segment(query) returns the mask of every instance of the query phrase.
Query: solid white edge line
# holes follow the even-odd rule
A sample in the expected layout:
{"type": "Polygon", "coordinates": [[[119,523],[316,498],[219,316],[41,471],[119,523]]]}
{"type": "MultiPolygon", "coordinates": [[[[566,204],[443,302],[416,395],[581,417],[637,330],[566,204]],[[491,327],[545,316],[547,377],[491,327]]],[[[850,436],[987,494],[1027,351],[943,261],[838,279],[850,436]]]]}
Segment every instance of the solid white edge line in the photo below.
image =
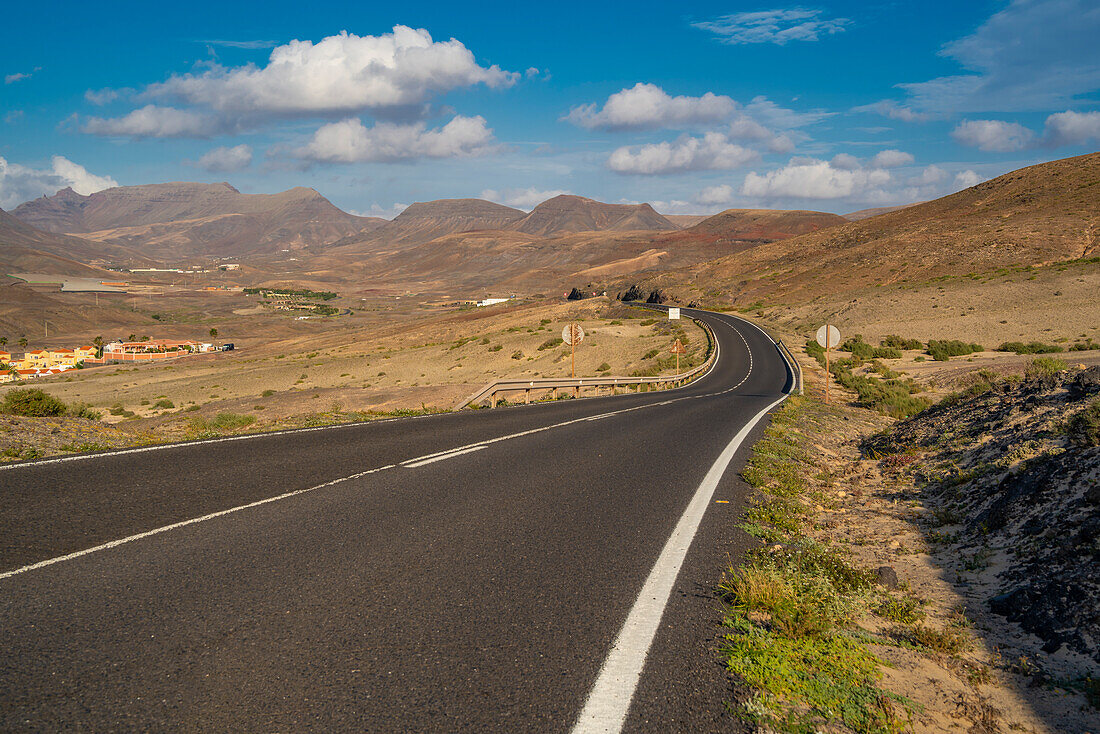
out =
{"type": "Polygon", "coordinates": [[[397,465],[390,464],[337,479],[311,487],[296,490],[224,510],[171,524],[64,555],[48,559],[12,570],[0,573],[0,580],[45,567],[130,543],[138,540],[241,511],[303,494],[393,468],[397,465]]]}
{"type": "Polygon", "coordinates": [[[486,444],[481,444],[458,450],[445,453],[421,460],[412,462],[403,462],[402,465],[406,468],[413,468],[467,454],[488,448],[486,444]]]}
{"type": "Polygon", "coordinates": [[[602,667],[598,677],[572,730],[573,734],[613,734],[621,731],[642,672],[649,649],[654,639],[677,576],[718,483],[746,437],[763,417],[786,398],[785,394],[759,412],[732,439],[706,474],[665,545],[638,596],[602,667]]]}

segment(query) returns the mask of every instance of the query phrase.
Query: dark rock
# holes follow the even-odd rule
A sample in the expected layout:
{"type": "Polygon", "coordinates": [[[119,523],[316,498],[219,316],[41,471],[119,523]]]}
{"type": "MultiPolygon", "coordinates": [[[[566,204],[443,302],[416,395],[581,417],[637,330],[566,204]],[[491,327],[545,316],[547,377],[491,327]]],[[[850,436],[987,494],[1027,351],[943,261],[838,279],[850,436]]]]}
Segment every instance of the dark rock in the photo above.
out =
{"type": "Polygon", "coordinates": [[[1076,400],[1082,399],[1092,395],[1100,393],[1100,365],[1095,365],[1079,372],[1070,383],[1068,387],[1068,393],[1070,398],[1076,400]]]}
{"type": "Polygon", "coordinates": [[[988,602],[989,607],[993,613],[1003,616],[1008,616],[1018,609],[1021,603],[1025,601],[1026,593],[1024,589],[1018,588],[1005,593],[992,597],[988,602]]]}
{"type": "Polygon", "coordinates": [[[881,566],[874,570],[877,583],[885,588],[893,590],[898,588],[899,582],[896,571],[891,566],[881,566]]]}

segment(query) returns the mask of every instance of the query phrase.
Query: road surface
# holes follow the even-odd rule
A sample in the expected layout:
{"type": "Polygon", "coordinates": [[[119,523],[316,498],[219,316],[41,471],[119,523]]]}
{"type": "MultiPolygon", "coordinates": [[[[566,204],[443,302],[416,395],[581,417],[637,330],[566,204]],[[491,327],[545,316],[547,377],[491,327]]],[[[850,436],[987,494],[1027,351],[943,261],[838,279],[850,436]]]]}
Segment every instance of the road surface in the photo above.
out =
{"type": "Polygon", "coordinates": [[[748,492],[738,472],[766,414],[792,382],[776,346],[757,328],[731,316],[692,312],[713,326],[721,356],[708,375],[679,390],[456,413],[27,463],[0,468],[0,730],[391,731],[708,731],[734,728],[723,703],[733,697],[715,654],[719,608],[712,591],[729,556],[743,551],[746,538],[732,526],[748,492]]]}

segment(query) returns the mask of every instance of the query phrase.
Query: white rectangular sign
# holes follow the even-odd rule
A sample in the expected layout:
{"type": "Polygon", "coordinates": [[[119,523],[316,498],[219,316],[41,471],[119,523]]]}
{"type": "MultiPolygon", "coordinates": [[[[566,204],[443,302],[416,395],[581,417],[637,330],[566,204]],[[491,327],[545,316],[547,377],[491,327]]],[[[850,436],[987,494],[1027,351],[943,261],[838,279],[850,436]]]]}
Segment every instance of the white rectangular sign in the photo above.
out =
{"type": "Polygon", "coordinates": [[[668,315],[670,320],[676,319],[680,319],[680,307],[670,307],[668,310],[668,315]]]}

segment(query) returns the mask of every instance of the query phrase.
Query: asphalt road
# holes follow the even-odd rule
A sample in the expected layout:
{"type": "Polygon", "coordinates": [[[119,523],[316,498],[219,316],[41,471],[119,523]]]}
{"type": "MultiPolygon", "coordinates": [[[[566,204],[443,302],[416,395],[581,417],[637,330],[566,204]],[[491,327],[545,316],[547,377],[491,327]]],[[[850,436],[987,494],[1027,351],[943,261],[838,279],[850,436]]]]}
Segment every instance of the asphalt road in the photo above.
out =
{"type": "MultiPolygon", "coordinates": [[[[122,730],[271,731],[568,731],[575,725],[609,652],[663,548],[712,466],[742,427],[781,396],[792,380],[774,344],[756,328],[730,316],[698,313],[712,325],[721,349],[719,362],[708,375],[679,390],[431,416],[18,465],[0,469],[0,731],[122,730]],[[207,518],[111,546],[116,541],[201,517],[207,518]]],[[[719,608],[712,591],[724,565],[749,542],[732,526],[748,491],[737,472],[762,423],[755,428],[717,484],[678,574],[625,720],[625,731],[726,731],[737,728],[724,705],[733,695],[715,654],[719,608]]]]}

